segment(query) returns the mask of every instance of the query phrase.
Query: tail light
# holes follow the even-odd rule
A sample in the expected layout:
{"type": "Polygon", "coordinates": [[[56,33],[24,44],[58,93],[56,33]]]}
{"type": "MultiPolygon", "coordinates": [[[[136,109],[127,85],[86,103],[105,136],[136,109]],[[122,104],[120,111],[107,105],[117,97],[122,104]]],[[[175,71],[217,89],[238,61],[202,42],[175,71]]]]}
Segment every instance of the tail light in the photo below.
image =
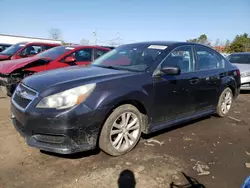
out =
{"type": "Polygon", "coordinates": [[[237,76],[238,76],[242,75],[240,74],[240,70],[238,69],[236,70],[237,76]]]}

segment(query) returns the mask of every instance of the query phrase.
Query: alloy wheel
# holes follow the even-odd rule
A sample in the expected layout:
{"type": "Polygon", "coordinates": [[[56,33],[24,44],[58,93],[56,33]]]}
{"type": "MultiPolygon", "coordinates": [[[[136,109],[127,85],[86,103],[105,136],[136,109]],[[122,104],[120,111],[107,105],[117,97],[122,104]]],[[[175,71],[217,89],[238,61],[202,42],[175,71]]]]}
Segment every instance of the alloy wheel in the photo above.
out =
{"type": "Polygon", "coordinates": [[[140,123],[139,119],[134,113],[130,112],[124,112],[115,120],[111,128],[110,135],[110,140],[112,144],[113,148],[119,152],[123,152],[128,150],[131,149],[137,140],[140,135],[140,123]]]}
{"type": "Polygon", "coordinates": [[[229,91],[228,91],[224,94],[221,105],[221,110],[223,114],[227,114],[229,111],[231,107],[232,103],[232,93],[229,91]]]}

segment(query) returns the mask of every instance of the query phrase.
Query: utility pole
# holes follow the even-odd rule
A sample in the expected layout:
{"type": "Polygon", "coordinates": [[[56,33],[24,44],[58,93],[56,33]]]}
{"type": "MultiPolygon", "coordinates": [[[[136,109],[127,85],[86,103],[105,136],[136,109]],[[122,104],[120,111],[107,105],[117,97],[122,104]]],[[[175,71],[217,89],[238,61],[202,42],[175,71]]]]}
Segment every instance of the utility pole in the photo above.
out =
{"type": "Polygon", "coordinates": [[[97,36],[96,29],[93,33],[95,41],[95,47],[97,44],[97,36]]]}

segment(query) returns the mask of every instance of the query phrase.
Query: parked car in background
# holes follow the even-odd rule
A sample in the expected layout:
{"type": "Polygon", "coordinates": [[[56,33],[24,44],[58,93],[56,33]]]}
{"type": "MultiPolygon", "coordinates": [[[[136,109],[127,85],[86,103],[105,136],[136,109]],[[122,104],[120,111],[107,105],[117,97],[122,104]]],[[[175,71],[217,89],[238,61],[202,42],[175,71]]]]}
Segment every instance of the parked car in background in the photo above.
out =
{"type": "Polygon", "coordinates": [[[239,68],[241,73],[241,90],[250,90],[250,52],[242,52],[238,53],[234,53],[230,54],[227,58],[228,60],[239,68]]]}
{"type": "Polygon", "coordinates": [[[231,54],[227,53],[220,53],[225,57],[226,57],[231,54]]]}
{"type": "MultiPolygon", "coordinates": [[[[0,61],[8,60],[21,59],[19,58],[29,57],[33,56],[39,53],[54,47],[61,45],[62,44],[52,43],[33,42],[22,42],[12,45],[8,48],[7,48],[0,53],[0,61]]],[[[0,63],[1,65],[1,61],[0,63]]]]}
{"type": "Polygon", "coordinates": [[[11,100],[11,116],[14,126],[25,138],[28,145],[52,152],[66,154],[89,150],[99,146],[104,151],[110,155],[117,156],[124,154],[133,149],[138,142],[142,133],[148,134],[184,122],[207,115],[216,114],[221,117],[227,115],[231,107],[233,100],[238,97],[240,85],[240,73],[238,68],[227,61],[224,57],[214,50],[204,45],[184,42],[144,42],[120,46],[105,54],[86,67],[77,66],[38,73],[24,79],[17,87],[11,100]]]}
{"type": "Polygon", "coordinates": [[[11,46],[11,44],[1,43],[0,44],[0,52],[4,51],[6,49],[11,46]]]}
{"type": "Polygon", "coordinates": [[[45,51],[39,54],[32,57],[20,59],[5,61],[0,62],[0,86],[6,88],[6,92],[8,96],[11,96],[15,89],[17,85],[23,78],[38,72],[50,70],[69,66],[80,65],[86,65],[90,63],[97,58],[109,51],[110,49],[97,46],[58,46],[45,51]]]}

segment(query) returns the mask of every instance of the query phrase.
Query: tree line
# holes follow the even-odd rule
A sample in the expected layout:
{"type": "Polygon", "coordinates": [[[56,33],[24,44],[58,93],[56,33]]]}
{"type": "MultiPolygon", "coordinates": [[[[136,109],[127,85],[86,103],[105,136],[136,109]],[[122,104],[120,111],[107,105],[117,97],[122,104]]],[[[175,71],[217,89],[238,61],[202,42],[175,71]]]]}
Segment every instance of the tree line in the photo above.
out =
{"type": "Polygon", "coordinates": [[[216,40],[214,44],[211,43],[206,34],[203,34],[201,35],[197,38],[187,40],[187,42],[191,42],[203,44],[214,48],[215,49],[221,52],[227,53],[238,52],[250,52],[250,35],[246,33],[242,33],[244,34],[236,35],[232,41],[227,40],[224,42],[223,42],[218,39],[216,40]]]}
{"type": "MultiPolygon", "coordinates": [[[[243,52],[247,51],[250,52],[250,35],[246,33],[242,33],[244,34],[236,35],[235,38],[231,41],[228,40],[224,41],[224,42],[219,39],[216,40],[215,43],[212,44],[210,40],[208,38],[206,34],[203,34],[201,35],[197,38],[187,40],[187,42],[199,43],[202,44],[212,47],[217,50],[221,52],[227,53],[238,52],[243,52]]],[[[51,39],[58,40],[62,39],[62,35],[60,30],[56,28],[53,28],[49,30],[49,36],[51,39]]],[[[84,38],[80,40],[80,44],[85,45],[89,45],[90,43],[90,41],[84,38]]],[[[110,45],[116,44],[116,46],[119,45],[119,41],[110,40],[110,45]]],[[[65,44],[68,44],[64,42],[62,42],[65,44]]]]}

